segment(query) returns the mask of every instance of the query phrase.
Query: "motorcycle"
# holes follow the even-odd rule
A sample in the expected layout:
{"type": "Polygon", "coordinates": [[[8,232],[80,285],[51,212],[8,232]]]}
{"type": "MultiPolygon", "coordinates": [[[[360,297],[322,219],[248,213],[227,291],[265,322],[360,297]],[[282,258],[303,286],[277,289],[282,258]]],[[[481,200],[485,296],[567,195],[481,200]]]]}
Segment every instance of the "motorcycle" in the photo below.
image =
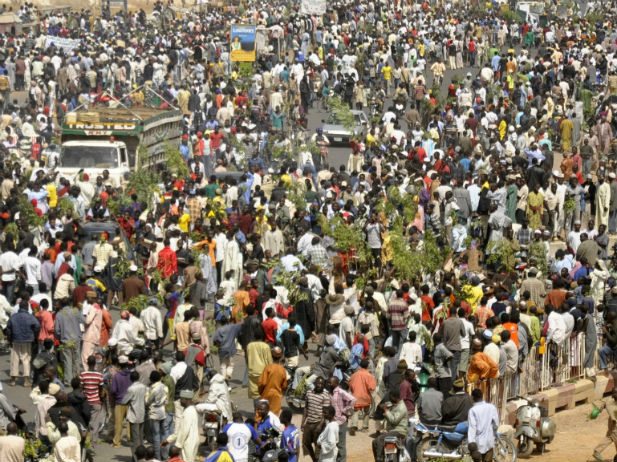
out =
{"type": "Polygon", "coordinates": [[[256,455],[259,461],[264,462],[276,462],[278,459],[278,455],[280,451],[280,432],[276,429],[272,427],[265,431],[261,436],[262,441],[263,443],[256,455]]]}
{"type": "MultiPolygon", "coordinates": [[[[471,456],[468,447],[467,439],[468,427],[467,422],[462,422],[454,426],[444,426],[438,425],[429,427],[417,421],[413,427],[415,434],[411,436],[415,442],[416,462],[427,462],[435,459],[446,460],[470,460],[471,456]]],[[[517,453],[514,443],[506,436],[496,432],[495,437],[495,445],[493,449],[493,458],[495,462],[516,462],[517,453]]],[[[410,418],[410,422],[414,420],[410,418]]]]}
{"type": "Polygon", "coordinates": [[[409,460],[409,457],[405,450],[404,443],[399,437],[395,436],[386,436],[384,439],[384,462],[400,462],[404,460],[409,460]]]}
{"type": "Polygon", "coordinates": [[[206,445],[210,451],[215,451],[217,448],[217,436],[222,426],[222,415],[215,403],[202,403],[200,411],[203,411],[203,427],[206,445]]]}
{"type": "Polygon", "coordinates": [[[525,458],[530,456],[533,451],[535,444],[542,455],[546,445],[552,441],[555,435],[556,429],[555,421],[547,416],[545,408],[540,408],[535,400],[519,397],[527,403],[517,408],[515,424],[515,439],[518,443],[517,449],[519,456],[525,458]]]}

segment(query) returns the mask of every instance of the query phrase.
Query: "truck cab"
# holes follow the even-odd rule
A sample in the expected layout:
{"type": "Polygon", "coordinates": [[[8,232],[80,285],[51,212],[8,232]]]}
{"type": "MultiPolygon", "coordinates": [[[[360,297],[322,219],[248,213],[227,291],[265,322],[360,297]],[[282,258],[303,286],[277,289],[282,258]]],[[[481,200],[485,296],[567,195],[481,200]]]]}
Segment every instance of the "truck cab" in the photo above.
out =
{"type": "Polygon", "coordinates": [[[103,140],[75,140],[62,143],[56,171],[60,172],[57,178],[64,177],[71,179],[82,169],[86,171],[94,182],[97,175],[102,175],[103,170],[108,170],[111,178],[118,184],[122,183],[128,176],[131,171],[131,167],[127,147],[124,142],[111,140],[107,141],[103,140]]]}

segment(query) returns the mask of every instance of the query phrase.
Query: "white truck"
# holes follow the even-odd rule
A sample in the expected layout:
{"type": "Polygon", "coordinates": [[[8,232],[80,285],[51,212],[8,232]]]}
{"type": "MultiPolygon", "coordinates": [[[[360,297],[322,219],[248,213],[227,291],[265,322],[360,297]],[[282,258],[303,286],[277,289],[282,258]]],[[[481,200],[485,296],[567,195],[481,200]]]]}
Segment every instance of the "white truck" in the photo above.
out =
{"type": "Polygon", "coordinates": [[[105,170],[108,170],[112,179],[119,184],[127,178],[130,173],[138,168],[148,168],[165,161],[165,150],[168,145],[178,147],[181,139],[183,114],[180,110],[158,109],[143,107],[120,108],[95,107],[87,111],[68,113],[63,123],[61,138],[61,147],[57,165],[58,177],[73,178],[82,168],[93,180],[105,170]]]}

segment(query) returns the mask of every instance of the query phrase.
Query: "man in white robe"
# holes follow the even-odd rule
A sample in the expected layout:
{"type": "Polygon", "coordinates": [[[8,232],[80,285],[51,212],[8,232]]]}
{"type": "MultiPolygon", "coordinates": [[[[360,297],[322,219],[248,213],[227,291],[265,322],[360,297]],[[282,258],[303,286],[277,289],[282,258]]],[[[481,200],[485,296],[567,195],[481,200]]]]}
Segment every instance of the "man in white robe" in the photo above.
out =
{"type": "Polygon", "coordinates": [[[239,245],[232,232],[227,235],[228,240],[225,247],[222,270],[222,275],[226,274],[228,271],[233,270],[234,272],[233,278],[236,280],[236,287],[239,287],[243,274],[242,270],[243,260],[239,245]]]}
{"type": "Polygon", "coordinates": [[[194,462],[197,458],[199,442],[199,422],[197,410],[192,404],[193,392],[189,390],[184,390],[180,392],[180,403],[183,408],[182,416],[178,421],[178,425],[176,425],[174,433],[167,438],[161,445],[166,446],[172,444],[181,450],[181,458],[186,462],[194,462]]]}
{"type": "Polygon", "coordinates": [[[605,181],[604,177],[599,177],[599,184],[597,188],[596,199],[596,227],[603,225],[608,229],[609,217],[609,208],[611,195],[610,190],[610,185],[605,181]]]}

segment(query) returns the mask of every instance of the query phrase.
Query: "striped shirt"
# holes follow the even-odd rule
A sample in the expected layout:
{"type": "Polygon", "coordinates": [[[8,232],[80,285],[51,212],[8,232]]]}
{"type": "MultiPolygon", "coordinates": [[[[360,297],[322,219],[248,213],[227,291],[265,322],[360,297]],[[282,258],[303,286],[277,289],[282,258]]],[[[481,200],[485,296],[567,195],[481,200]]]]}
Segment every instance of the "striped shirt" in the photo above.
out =
{"type": "Polygon", "coordinates": [[[407,320],[409,316],[409,310],[407,302],[401,298],[394,298],[389,304],[387,310],[387,314],[391,321],[391,329],[396,330],[406,329],[407,320]]]}
{"type": "Polygon", "coordinates": [[[331,399],[329,393],[324,389],[320,394],[313,391],[307,391],[306,398],[306,423],[317,423],[322,421],[323,417],[323,408],[331,405],[331,399]]]}
{"type": "Polygon", "coordinates": [[[104,383],[103,375],[99,372],[95,371],[85,371],[80,374],[80,378],[82,385],[83,390],[86,397],[90,405],[98,404],[102,403],[100,398],[99,389],[104,383]]]}

